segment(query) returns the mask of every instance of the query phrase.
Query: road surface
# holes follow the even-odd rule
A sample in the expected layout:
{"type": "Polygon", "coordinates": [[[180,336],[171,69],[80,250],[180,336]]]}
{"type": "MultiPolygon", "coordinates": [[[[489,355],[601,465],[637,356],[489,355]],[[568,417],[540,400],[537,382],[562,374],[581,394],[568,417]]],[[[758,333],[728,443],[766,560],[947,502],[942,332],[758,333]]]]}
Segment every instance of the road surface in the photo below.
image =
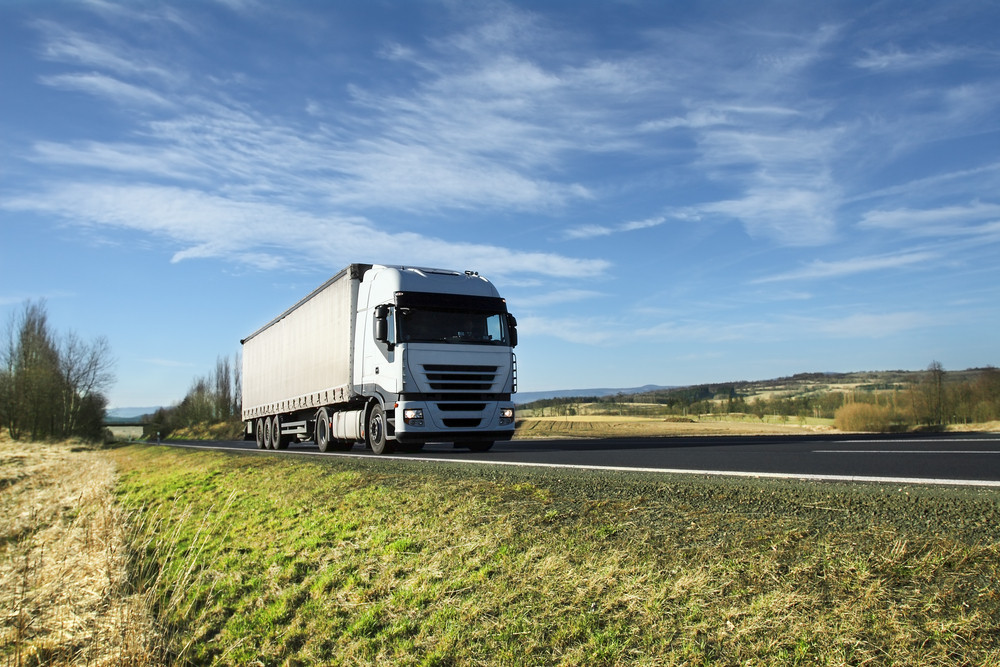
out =
{"type": "MultiPolygon", "coordinates": [[[[1000,433],[967,434],[836,436],[773,436],[520,440],[496,444],[491,452],[476,454],[447,445],[428,444],[421,453],[393,455],[437,464],[452,462],[479,462],[498,465],[535,465],[575,468],[655,471],[659,472],[804,478],[814,479],[974,485],[1000,487],[1000,433]]],[[[283,452],[260,451],[253,442],[170,443],[180,446],[232,450],[245,450],[273,456],[301,455],[318,456],[373,456],[359,444],[348,452],[322,454],[312,442],[296,443],[283,452]]]]}

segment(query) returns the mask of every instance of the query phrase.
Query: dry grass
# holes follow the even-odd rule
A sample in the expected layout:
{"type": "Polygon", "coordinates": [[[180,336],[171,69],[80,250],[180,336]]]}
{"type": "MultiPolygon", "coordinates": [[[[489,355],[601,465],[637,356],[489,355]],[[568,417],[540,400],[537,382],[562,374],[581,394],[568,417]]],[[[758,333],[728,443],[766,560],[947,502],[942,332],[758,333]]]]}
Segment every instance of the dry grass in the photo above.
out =
{"type": "Polygon", "coordinates": [[[239,421],[228,421],[209,424],[199,424],[192,426],[179,428],[170,433],[169,438],[175,440],[239,440],[243,438],[243,423],[239,421]]]}
{"type": "Polygon", "coordinates": [[[890,432],[894,426],[890,408],[886,406],[863,403],[850,403],[839,408],[835,414],[835,424],[838,429],[845,431],[880,432],[890,432]]]}
{"type": "Polygon", "coordinates": [[[658,437],[704,435],[708,436],[743,435],[781,435],[830,432],[833,428],[825,424],[803,423],[791,418],[786,422],[771,422],[754,419],[736,420],[689,418],[655,418],[604,416],[571,416],[567,417],[538,417],[519,420],[515,437],[519,439],[563,437],[583,438],[628,437],[658,437]]]}
{"type": "Polygon", "coordinates": [[[992,421],[988,422],[967,424],[961,424],[949,425],[946,430],[952,432],[1000,432],[1000,421],[992,421]]]}
{"type": "Polygon", "coordinates": [[[156,663],[156,637],[140,596],[129,594],[130,580],[128,564],[127,525],[112,493],[117,480],[114,467],[106,456],[71,443],[19,443],[0,439],[0,594],[0,665],[143,665],[156,663]]]}

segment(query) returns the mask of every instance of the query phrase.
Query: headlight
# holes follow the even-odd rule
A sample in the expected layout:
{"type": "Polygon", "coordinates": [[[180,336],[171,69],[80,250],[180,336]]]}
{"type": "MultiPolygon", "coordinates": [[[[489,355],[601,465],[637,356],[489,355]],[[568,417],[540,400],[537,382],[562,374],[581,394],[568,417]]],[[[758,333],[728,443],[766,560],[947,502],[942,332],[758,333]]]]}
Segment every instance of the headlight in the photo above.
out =
{"type": "Polygon", "coordinates": [[[514,421],[514,408],[501,408],[500,410],[499,425],[508,425],[514,421]]]}
{"type": "Polygon", "coordinates": [[[404,422],[409,425],[416,426],[423,426],[423,413],[422,409],[404,409],[403,414],[404,422]]]}

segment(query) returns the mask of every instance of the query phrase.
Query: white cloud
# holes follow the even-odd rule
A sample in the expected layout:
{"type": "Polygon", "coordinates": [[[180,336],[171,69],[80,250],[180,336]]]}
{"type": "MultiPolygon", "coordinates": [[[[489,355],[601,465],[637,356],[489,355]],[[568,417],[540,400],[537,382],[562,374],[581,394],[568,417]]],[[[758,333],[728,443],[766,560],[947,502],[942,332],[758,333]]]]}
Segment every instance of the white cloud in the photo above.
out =
{"type": "Polygon", "coordinates": [[[131,76],[146,79],[153,77],[167,83],[176,84],[181,81],[176,68],[165,67],[152,62],[142,54],[131,50],[116,41],[113,46],[105,40],[99,41],[77,32],[65,29],[61,26],[47,21],[40,21],[36,25],[45,36],[44,56],[49,60],[82,66],[94,70],[106,70],[122,76],[131,76]]]}
{"type": "Polygon", "coordinates": [[[690,111],[687,115],[660,119],[641,123],[637,129],[641,132],[658,132],[681,128],[690,129],[698,129],[727,124],[731,121],[727,115],[716,110],[706,109],[690,111]]]}
{"type": "Polygon", "coordinates": [[[869,191],[859,193],[845,200],[846,204],[877,199],[902,200],[920,200],[930,193],[951,198],[964,195],[970,191],[977,192],[1000,190],[1000,162],[994,162],[983,166],[944,172],[869,191]]]}
{"type": "Polygon", "coordinates": [[[901,208],[886,210],[873,210],[866,213],[858,225],[863,228],[893,230],[916,236],[996,236],[1000,231],[1000,204],[985,203],[978,201],[968,205],[955,205],[924,209],[901,208]]]}
{"type": "Polygon", "coordinates": [[[72,143],[40,142],[35,145],[31,159],[37,162],[120,172],[132,175],[144,174],[168,179],[189,180],[195,177],[194,170],[199,167],[198,163],[177,151],[161,150],[154,147],[123,143],[105,143],[89,141],[72,143]]]}
{"type": "Polygon", "coordinates": [[[699,130],[731,125],[742,124],[754,121],[754,116],[758,119],[775,118],[791,118],[801,116],[801,112],[792,108],[775,106],[709,105],[695,108],[684,115],[643,122],[638,127],[639,132],[656,132],[681,128],[699,130]]]}
{"type": "Polygon", "coordinates": [[[607,226],[590,224],[568,229],[564,233],[565,237],[569,239],[585,239],[611,235],[617,231],[616,228],[607,226]]]}
{"type": "Polygon", "coordinates": [[[868,49],[863,57],[856,59],[854,63],[859,68],[877,71],[899,71],[922,70],[927,68],[941,66],[964,59],[972,55],[967,49],[956,47],[942,47],[912,51],[906,51],[894,46],[883,49],[868,49]]]}
{"type": "Polygon", "coordinates": [[[413,233],[378,231],[370,221],[361,217],[318,216],[278,204],[229,199],[195,190],[149,185],[117,186],[94,183],[70,185],[44,192],[7,199],[2,205],[9,210],[26,210],[54,214],[77,223],[99,228],[121,228],[141,231],[169,240],[177,249],[172,261],[215,257],[252,263],[262,268],[274,268],[280,256],[308,257],[319,266],[336,266],[366,259],[387,263],[418,264],[452,268],[459,257],[467,268],[497,276],[526,273],[558,277],[590,277],[606,272],[611,263],[598,259],[578,259],[552,253],[519,251],[493,245],[450,241],[413,233]]]}
{"type": "Polygon", "coordinates": [[[877,271],[896,269],[923,264],[938,259],[938,253],[929,251],[911,251],[902,253],[862,257],[832,262],[820,260],[813,261],[802,268],[754,280],[752,284],[757,284],[798,280],[811,280],[843,277],[877,271]]]}
{"type": "Polygon", "coordinates": [[[754,237],[766,237],[782,245],[795,246],[821,245],[832,240],[836,231],[835,202],[829,191],[778,186],[756,185],[748,188],[742,198],[705,204],[699,208],[705,213],[733,217],[743,222],[749,234],[754,237]]]}
{"type": "Polygon", "coordinates": [[[173,106],[171,102],[159,93],[144,87],[131,84],[100,73],[88,73],[84,74],[66,74],[46,76],[40,79],[43,84],[62,89],[75,90],[96,96],[106,98],[118,103],[130,105],[165,107],[173,106]]]}
{"type": "Polygon", "coordinates": [[[769,239],[781,245],[800,246],[827,244],[835,238],[837,211],[842,195],[834,174],[834,166],[845,147],[845,129],[840,127],[800,127],[794,124],[803,115],[782,107],[780,113],[765,114],[766,121],[750,122],[745,119],[736,125],[704,128],[695,135],[700,154],[697,164],[713,179],[737,190],[738,194],[732,198],[701,204],[695,207],[704,214],[730,217],[741,221],[752,237],[769,239]]]}
{"type": "Polygon", "coordinates": [[[641,230],[659,226],[667,221],[667,216],[657,216],[647,219],[627,222],[614,226],[592,225],[585,225],[568,229],[564,233],[565,238],[570,239],[585,239],[611,235],[617,233],[641,230]]]}

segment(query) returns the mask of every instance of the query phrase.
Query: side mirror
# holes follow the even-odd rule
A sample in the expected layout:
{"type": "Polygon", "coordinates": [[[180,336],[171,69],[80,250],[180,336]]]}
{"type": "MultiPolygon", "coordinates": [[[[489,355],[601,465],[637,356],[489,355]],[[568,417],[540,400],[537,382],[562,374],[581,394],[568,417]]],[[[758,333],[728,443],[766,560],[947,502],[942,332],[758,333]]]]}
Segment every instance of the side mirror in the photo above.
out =
{"type": "Polygon", "coordinates": [[[374,308],[374,336],[377,341],[384,343],[389,344],[388,335],[388,316],[389,310],[387,305],[381,305],[374,308]]]}
{"type": "Polygon", "coordinates": [[[516,318],[512,315],[508,313],[507,316],[507,320],[511,345],[511,347],[516,347],[518,342],[517,331],[517,323],[516,318]]]}

